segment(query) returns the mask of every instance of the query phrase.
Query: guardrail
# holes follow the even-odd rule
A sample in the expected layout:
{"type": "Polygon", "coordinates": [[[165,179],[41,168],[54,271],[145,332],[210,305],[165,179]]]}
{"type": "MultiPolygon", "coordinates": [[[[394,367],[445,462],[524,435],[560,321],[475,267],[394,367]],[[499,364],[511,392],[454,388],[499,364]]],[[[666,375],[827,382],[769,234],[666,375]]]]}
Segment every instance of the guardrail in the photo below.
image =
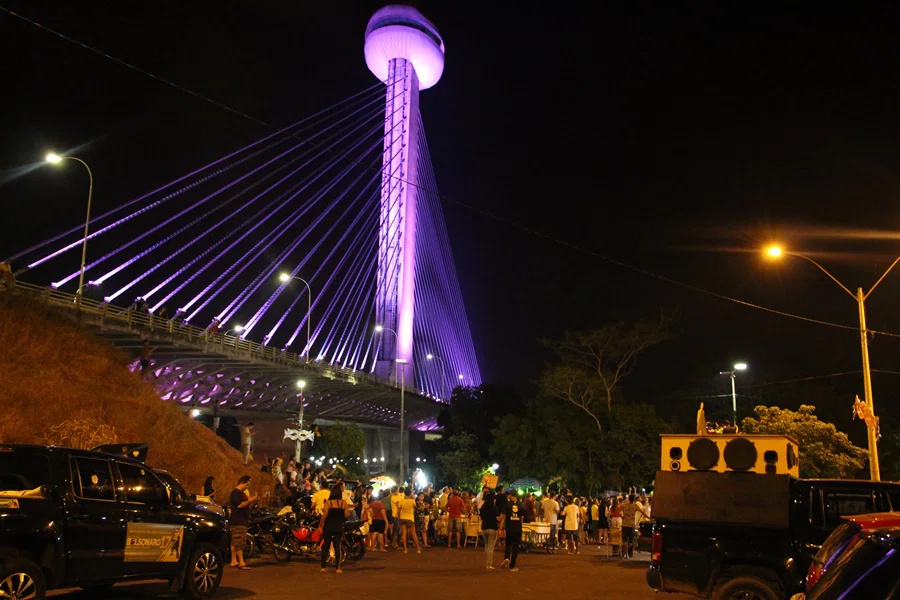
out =
{"type": "MultiPolygon", "coordinates": [[[[219,347],[224,352],[229,351],[312,372],[330,379],[340,379],[351,384],[364,383],[388,387],[399,390],[400,386],[391,381],[386,381],[370,373],[312,361],[308,362],[298,353],[281,350],[238,337],[217,333],[193,325],[176,322],[175,317],[162,317],[128,308],[116,306],[81,296],[80,303],[77,295],[55,289],[18,281],[13,285],[16,293],[37,297],[46,305],[68,309],[98,322],[102,328],[116,327],[132,331],[146,331],[151,335],[166,332],[171,339],[181,338],[192,345],[203,343],[207,349],[219,347]]],[[[406,391],[427,398],[426,392],[406,386],[406,391]]]]}

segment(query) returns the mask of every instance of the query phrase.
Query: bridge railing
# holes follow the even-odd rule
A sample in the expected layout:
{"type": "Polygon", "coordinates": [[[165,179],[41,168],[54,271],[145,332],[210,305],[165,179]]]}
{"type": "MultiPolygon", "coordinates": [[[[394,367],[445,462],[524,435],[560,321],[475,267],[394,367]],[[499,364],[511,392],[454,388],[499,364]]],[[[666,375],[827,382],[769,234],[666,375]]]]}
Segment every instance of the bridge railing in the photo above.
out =
{"type": "MultiPolygon", "coordinates": [[[[17,293],[39,298],[47,305],[71,310],[100,323],[101,327],[117,326],[132,331],[145,331],[149,335],[166,332],[171,338],[181,338],[191,344],[204,344],[207,349],[221,348],[223,352],[230,351],[253,358],[257,358],[312,371],[328,379],[340,379],[349,383],[367,383],[400,389],[395,382],[382,379],[370,373],[315,361],[308,361],[301,354],[271,347],[236,336],[232,336],[176,321],[176,317],[162,317],[130,308],[121,307],[81,296],[80,303],[77,295],[16,280],[15,289],[17,293]]],[[[406,385],[406,391],[428,398],[425,392],[406,385]]]]}

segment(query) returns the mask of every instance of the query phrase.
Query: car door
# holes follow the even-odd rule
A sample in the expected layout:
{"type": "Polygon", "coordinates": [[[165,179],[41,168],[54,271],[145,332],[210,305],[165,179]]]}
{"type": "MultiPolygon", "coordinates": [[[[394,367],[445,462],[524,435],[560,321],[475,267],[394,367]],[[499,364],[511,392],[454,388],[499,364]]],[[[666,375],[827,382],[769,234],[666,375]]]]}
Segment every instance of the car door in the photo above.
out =
{"type": "Polygon", "coordinates": [[[116,487],[111,461],[105,458],[91,457],[72,457],[69,462],[72,473],[72,500],[66,511],[65,543],[68,566],[67,582],[77,584],[118,578],[122,572],[126,527],[121,517],[116,495],[116,487]]]}
{"type": "Polygon", "coordinates": [[[876,512],[880,507],[875,490],[870,487],[845,485],[831,486],[826,484],[811,487],[810,494],[810,525],[807,537],[808,547],[818,549],[831,533],[841,522],[841,517],[876,512]]]}
{"type": "Polygon", "coordinates": [[[183,544],[184,524],[180,519],[176,524],[165,518],[170,505],[167,487],[149,468],[143,465],[116,460],[116,465],[121,478],[125,501],[123,507],[126,524],[126,540],[124,554],[124,573],[128,576],[167,576],[177,570],[183,544]]]}

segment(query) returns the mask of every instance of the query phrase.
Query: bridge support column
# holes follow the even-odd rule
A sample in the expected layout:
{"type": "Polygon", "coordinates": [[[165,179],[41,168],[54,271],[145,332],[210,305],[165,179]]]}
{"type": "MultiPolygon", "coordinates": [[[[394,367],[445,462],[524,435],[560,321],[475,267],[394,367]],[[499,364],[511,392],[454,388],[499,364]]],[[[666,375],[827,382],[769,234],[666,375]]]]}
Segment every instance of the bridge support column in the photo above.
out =
{"type": "Polygon", "coordinates": [[[390,59],[388,76],[381,198],[376,304],[376,319],[385,329],[395,331],[396,335],[385,334],[380,341],[382,349],[376,364],[376,374],[383,379],[401,380],[398,368],[404,368],[406,382],[413,383],[413,330],[415,282],[416,206],[418,189],[419,83],[413,63],[404,58],[390,59]],[[398,359],[406,360],[405,364],[394,365],[398,359]]]}

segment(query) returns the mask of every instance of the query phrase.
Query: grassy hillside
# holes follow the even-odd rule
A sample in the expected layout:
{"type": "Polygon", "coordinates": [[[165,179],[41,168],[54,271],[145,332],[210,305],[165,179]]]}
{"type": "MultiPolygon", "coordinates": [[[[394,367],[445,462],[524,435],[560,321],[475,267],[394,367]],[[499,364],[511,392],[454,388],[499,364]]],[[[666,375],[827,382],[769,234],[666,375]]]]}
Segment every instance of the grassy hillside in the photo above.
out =
{"type": "Polygon", "coordinates": [[[65,315],[36,306],[32,300],[0,292],[0,443],[48,444],[89,447],[103,443],[149,443],[148,464],[171,471],[190,492],[198,492],[207,475],[214,475],[220,501],[244,472],[254,475],[254,488],[263,484],[258,468],[247,471],[242,465],[240,453],[208,429],[157,396],[152,387],[126,368],[129,357],[94,337],[65,315]]]}

